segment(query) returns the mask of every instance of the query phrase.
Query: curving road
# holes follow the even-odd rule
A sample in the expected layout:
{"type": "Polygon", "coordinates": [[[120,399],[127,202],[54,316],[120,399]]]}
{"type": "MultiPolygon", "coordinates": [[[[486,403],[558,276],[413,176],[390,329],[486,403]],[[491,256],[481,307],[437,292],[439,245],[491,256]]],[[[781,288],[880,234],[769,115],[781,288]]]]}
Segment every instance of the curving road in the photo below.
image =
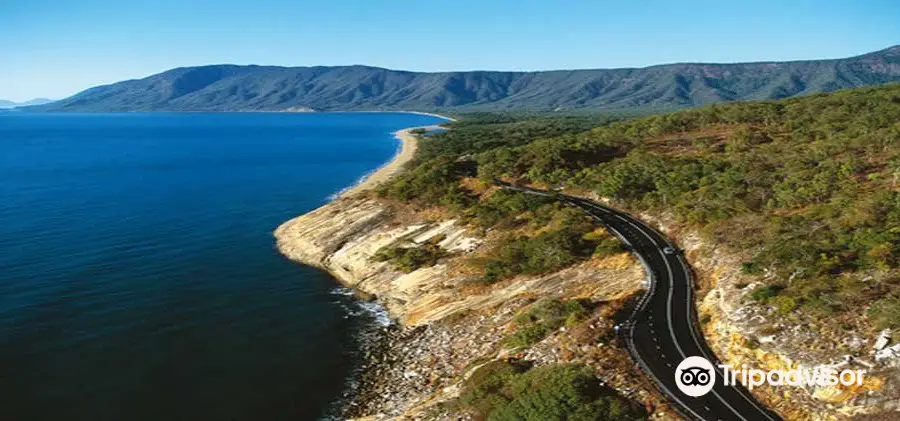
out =
{"type": "Polygon", "coordinates": [[[636,306],[630,318],[620,331],[625,338],[630,355],[682,415],[690,419],[713,420],[775,421],[781,418],[755,400],[742,386],[724,386],[721,371],[716,367],[716,384],[711,392],[701,397],[690,397],[680,391],[675,382],[675,369],[682,360],[690,356],[704,357],[715,365],[719,362],[705,342],[699,330],[693,301],[692,272],[680,252],[666,253],[666,249],[677,250],[665,236],[628,214],[582,198],[504,184],[505,188],[543,196],[556,196],[561,200],[582,209],[599,221],[628,246],[646,268],[649,280],[649,289],[636,306]]]}

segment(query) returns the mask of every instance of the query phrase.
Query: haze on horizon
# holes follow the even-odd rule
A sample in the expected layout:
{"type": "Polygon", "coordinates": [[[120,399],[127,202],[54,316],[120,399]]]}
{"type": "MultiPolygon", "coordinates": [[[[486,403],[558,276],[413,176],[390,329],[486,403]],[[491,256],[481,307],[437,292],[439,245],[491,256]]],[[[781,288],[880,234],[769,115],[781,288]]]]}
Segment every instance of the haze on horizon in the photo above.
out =
{"type": "Polygon", "coordinates": [[[835,0],[783,2],[772,0],[721,2],[698,0],[674,3],[662,0],[597,2],[584,0],[555,5],[540,1],[440,0],[429,2],[394,0],[377,3],[350,0],[310,1],[259,0],[251,3],[228,0],[114,2],[107,0],[34,0],[0,4],[0,95],[0,99],[23,101],[38,97],[63,98],[93,86],[146,76],[175,67],[225,63],[294,66],[362,64],[395,69],[421,71],[490,70],[530,70],[637,67],[676,62],[731,62],[799,60],[849,57],[900,44],[899,3],[888,0],[865,0],[849,3],[835,0]]]}

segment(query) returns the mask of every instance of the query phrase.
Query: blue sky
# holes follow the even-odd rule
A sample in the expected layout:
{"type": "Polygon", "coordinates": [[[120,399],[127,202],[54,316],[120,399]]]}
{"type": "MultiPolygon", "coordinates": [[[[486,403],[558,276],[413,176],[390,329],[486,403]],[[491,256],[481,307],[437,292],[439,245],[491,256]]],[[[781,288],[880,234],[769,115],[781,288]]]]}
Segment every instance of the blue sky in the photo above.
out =
{"type": "Polygon", "coordinates": [[[847,57],[900,44],[900,2],[891,0],[819,1],[793,0],[646,1],[414,0],[278,0],[154,0],[0,0],[0,98],[18,100],[40,97],[61,98],[91,86],[147,76],[173,67],[221,63],[284,65],[288,66],[360,64],[421,71],[484,69],[497,70],[634,67],[673,62],[724,62],[847,57]]]}

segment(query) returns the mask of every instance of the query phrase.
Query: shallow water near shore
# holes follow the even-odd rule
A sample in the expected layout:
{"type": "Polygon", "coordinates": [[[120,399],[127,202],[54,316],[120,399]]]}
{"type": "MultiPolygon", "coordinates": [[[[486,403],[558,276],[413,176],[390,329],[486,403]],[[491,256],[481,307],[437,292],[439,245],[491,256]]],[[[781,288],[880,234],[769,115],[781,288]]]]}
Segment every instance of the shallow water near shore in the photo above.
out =
{"type": "Polygon", "coordinates": [[[440,123],[440,118],[401,113],[41,114],[0,113],[0,371],[0,420],[291,420],[320,418],[341,394],[358,356],[358,335],[385,321],[339,288],[328,274],[288,262],[276,252],[271,232],[282,222],[325,203],[328,197],[383,164],[397,151],[396,129],[440,123]]]}

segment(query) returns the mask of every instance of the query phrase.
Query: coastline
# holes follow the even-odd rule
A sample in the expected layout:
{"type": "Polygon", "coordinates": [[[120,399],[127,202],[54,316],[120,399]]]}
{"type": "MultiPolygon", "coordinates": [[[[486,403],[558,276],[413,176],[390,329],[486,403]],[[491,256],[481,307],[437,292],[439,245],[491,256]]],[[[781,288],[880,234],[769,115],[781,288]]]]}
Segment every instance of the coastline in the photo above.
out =
{"type": "MultiPolygon", "coordinates": [[[[447,120],[449,122],[456,122],[457,119],[439,114],[435,113],[426,112],[418,111],[396,111],[402,113],[415,114],[419,115],[435,117],[447,120]]],[[[394,111],[384,111],[387,112],[396,112],[394,111]]]]}
{"type": "Polygon", "coordinates": [[[600,261],[590,261],[549,274],[530,276],[482,290],[468,291],[472,276],[455,269],[487,240],[457,220],[421,214],[362,193],[398,175],[414,157],[419,137],[412,131],[437,125],[405,128],[394,133],[402,148],[392,159],[355,186],[333,195],[326,205],[286,221],[275,230],[276,249],[289,260],[323,270],[358,297],[380,308],[393,323],[387,326],[378,324],[359,338],[358,364],[345,379],[345,390],[328,409],[327,419],[417,419],[454,420],[459,416],[448,406],[460,396],[466,377],[487,361],[504,360],[511,355],[504,342],[510,332],[516,315],[535,302],[535,296],[561,300],[590,299],[601,307],[575,329],[557,331],[525,351],[515,354],[537,365],[584,364],[596,369],[599,380],[621,393],[664,415],[668,407],[642,385],[642,381],[633,370],[626,352],[598,335],[613,330],[613,313],[638,289],[645,278],[644,270],[626,252],[600,261]],[[373,260],[379,249],[401,241],[419,243],[432,242],[450,254],[442,262],[405,273],[388,263],[373,260]]]}
{"type": "Polygon", "coordinates": [[[611,332],[619,303],[638,290],[646,278],[642,267],[625,253],[583,263],[558,272],[521,277],[478,290],[467,289],[473,280],[470,274],[457,270],[471,256],[476,256],[486,239],[456,219],[431,215],[364,195],[339,199],[282,224],[274,233],[278,251],[291,261],[325,270],[344,286],[384,308],[395,324],[378,328],[360,340],[359,367],[347,376],[347,388],[334,408],[335,419],[417,419],[454,420],[459,418],[443,404],[458,397],[464,381],[473,369],[487,362],[511,356],[503,341],[514,326],[514,317],[540,297],[566,299],[588,299],[600,306],[580,327],[557,331],[530,350],[513,353],[537,364],[584,363],[596,368],[604,383],[655,408],[663,404],[642,387],[624,350],[612,345],[605,332],[611,332]],[[410,242],[436,244],[449,255],[437,264],[404,273],[388,262],[372,259],[383,247],[410,242]]]}
{"type": "MultiPolygon", "coordinates": [[[[448,332],[445,328],[437,329],[430,335],[423,335],[422,326],[408,325],[399,317],[403,312],[392,311],[385,298],[368,292],[369,288],[364,288],[331,268],[323,260],[306,259],[292,253],[289,242],[282,241],[284,233],[293,222],[305,216],[300,215],[283,223],[273,234],[278,239],[276,248],[288,259],[327,271],[335,279],[342,290],[350,291],[362,301],[377,307],[381,311],[362,310],[373,313],[376,322],[358,337],[360,352],[358,365],[347,378],[344,392],[326,410],[324,419],[367,419],[374,414],[378,416],[405,411],[408,404],[422,398],[423,383],[412,387],[407,382],[411,381],[409,368],[414,367],[418,371],[448,372],[447,367],[443,367],[439,370],[408,355],[428,346],[441,347],[448,332]],[[439,338],[433,338],[438,332],[442,333],[439,338]]],[[[402,111],[406,113],[442,118],[447,121],[435,124],[404,128],[393,133],[394,138],[400,141],[398,151],[391,159],[370,173],[363,176],[357,184],[352,185],[329,197],[327,206],[348,201],[368,200],[362,194],[397,176],[416,155],[419,135],[412,132],[421,129],[428,131],[442,128],[441,124],[458,121],[453,118],[427,112],[402,111]]],[[[362,220],[377,223],[378,217],[370,221],[367,217],[357,218],[351,217],[356,222],[362,220]]]]}
{"type": "MultiPolygon", "coordinates": [[[[351,197],[372,189],[389,180],[402,171],[405,165],[413,159],[418,148],[418,136],[412,132],[421,128],[428,131],[440,128],[440,125],[436,125],[418,126],[399,130],[393,133],[394,137],[399,140],[401,144],[400,149],[392,158],[392,159],[368,175],[364,176],[360,182],[343,190],[335,195],[335,199],[351,197]]],[[[444,118],[451,122],[456,120],[447,117],[434,114],[420,113],[412,113],[444,118]]]]}

